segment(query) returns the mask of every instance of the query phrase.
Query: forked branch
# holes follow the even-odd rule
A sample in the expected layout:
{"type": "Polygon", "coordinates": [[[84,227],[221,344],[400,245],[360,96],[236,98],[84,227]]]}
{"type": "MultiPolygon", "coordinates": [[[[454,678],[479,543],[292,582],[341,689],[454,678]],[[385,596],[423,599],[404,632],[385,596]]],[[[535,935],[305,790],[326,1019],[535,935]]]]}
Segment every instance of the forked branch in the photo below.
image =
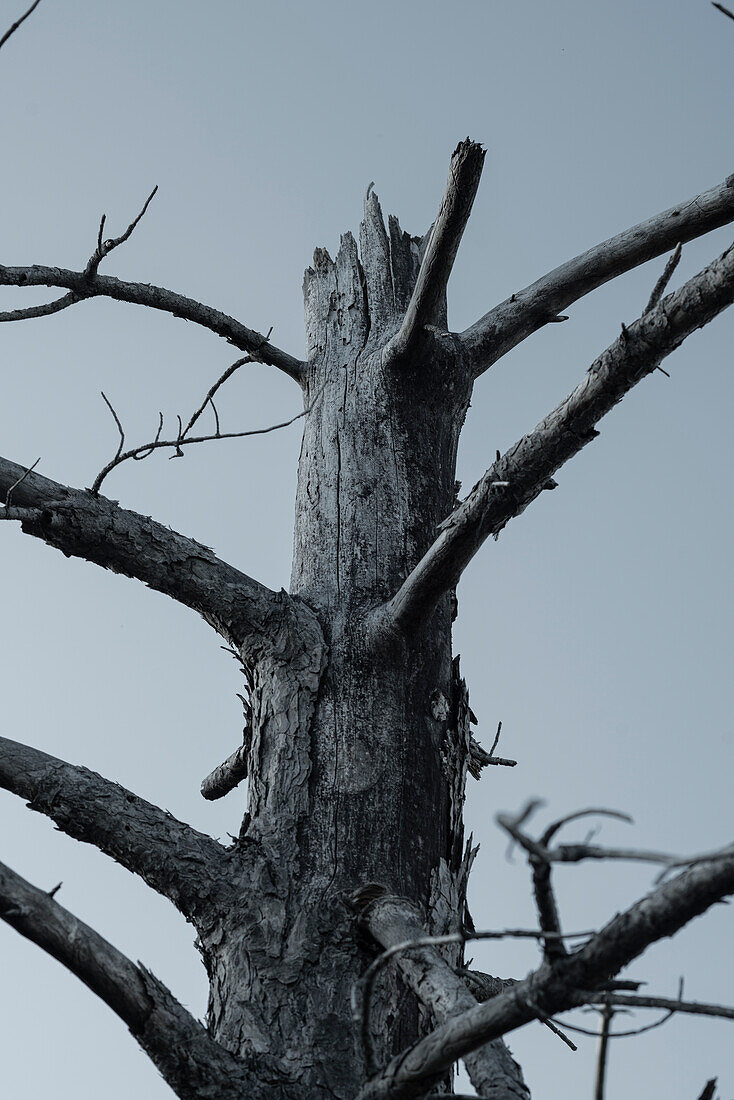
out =
{"type": "Polygon", "coordinates": [[[593,363],[575,390],[540,423],[494,463],[461,504],[442,524],[439,536],[376,619],[377,630],[408,632],[416,629],[426,620],[441,596],[455,587],[468,563],[490,535],[497,536],[510,519],[520,514],[544,489],[556,486],[551,475],[599,434],[595,425],[639,382],[653,372],[694,330],[708,323],[734,301],[734,246],[672,294],[621,332],[620,337],[593,363]]]}
{"type": "Polygon", "coordinates": [[[101,217],[96,247],[83,271],[77,272],[61,268],[36,265],[24,267],[0,266],[0,285],[60,287],[69,292],[52,303],[0,313],[0,321],[14,321],[50,315],[86,299],[97,297],[106,297],[163,311],[206,328],[248,354],[255,361],[275,366],[303,385],[305,369],[303,362],[271,344],[268,338],[220,311],[177,293],[146,283],[134,283],[99,274],[98,269],[102,260],[129,239],[145,213],[158,187],[150,195],[139,213],[122,234],[115,238],[104,239],[106,216],[101,217]]]}
{"type": "Polygon", "coordinates": [[[386,356],[399,361],[409,355],[422,336],[426,326],[435,325],[445,312],[445,300],[448,281],[479,185],[485,156],[483,147],[467,138],[458,145],[451,158],[448,179],[437,218],[432,228],[415,287],[400,329],[386,351],[386,356]]]}
{"type": "Polygon", "coordinates": [[[588,1002],[591,991],[605,986],[614,975],[645,951],[653,943],[672,935],[714,904],[734,892],[734,853],[694,866],[658,888],[624,912],[618,914],[579,949],[561,959],[547,962],[509,990],[449,1020],[395,1059],[361,1091],[360,1100],[413,1100],[426,1094],[455,1061],[490,1040],[494,1040],[537,1018],[545,1019],[588,1002]]]}
{"type": "Polygon", "coordinates": [[[153,889],[169,898],[184,915],[193,920],[210,917],[214,908],[228,904],[232,888],[229,881],[230,861],[227,851],[219,843],[138,796],[86,768],[72,765],[31,747],[0,736],[0,786],[26,800],[30,808],[51,818],[59,829],[75,839],[91,844],[146,881],[153,889]]]}
{"type": "MultiPolygon", "coordinates": [[[[463,979],[454,972],[434,945],[428,945],[396,954],[396,963],[406,984],[431,1012],[438,1023],[442,1023],[450,1017],[473,1007],[478,1003],[463,979]]],[[[524,1082],[520,1066],[515,1062],[503,1041],[498,1039],[469,1053],[464,1061],[472,1083],[479,1095],[490,1095],[493,1090],[504,1090],[503,1095],[521,1100],[529,1100],[530,1095],[524,1082]]],[[[420,914],[407,899],[384,895],[370,902],[360,913],[360,923],[385,950],[394,949],[409,941],[421,941],[425,936],[420,914]]],[[[365,1008],[357,999],[355,1003],[358,1014],[368,1022],[365,1008]]]]}
{"type": "Polygon", "coordinates": [[[116,454],[100,471],[91,486],[91,492],[97,495],[107,474],[127,460],[140,461],[148,457],[156,450],[169,449],[175,451],[171,458],[183,457],[183,447],[207,442],[263,435],[287,427],[309,414],[320,394],[305,409],[284,421],[262,428],[230,432],[222,432],[217,408],[214,402],[214,396],[222,385],[243,365],[254,361],[251,356],[245,356],[230,365],[209,390],[203,402],[191,416],[186,426],[182,428],[182,419],[178,417],[178,431],[174,439],[161,439],[165,419],[160,412],[158,428],[153,440],[124,451],[125,434],[116,411],[105,394],[101,395],[111,412],[119,432],[120,438],[116,454]],[[215,422],[215,432],[199,435],[191,435],[192,430],[207,406],[211,407],[215,422]]]}
{"type": "Polygon", "coordinates": [[[609,239],[568,261],[492,309],[461,335],[460,340],[477,377],[502,356],[542,326],[559,318],[558,314],[579,299],[608,281],[684,243],[734,221],[734,174],[719,185],[683,203],[677,205],[609,239]]]}
{"type": "Polygon", "coordinates": [[[237,1059],[211,1039],[203,1026],[191,1016],[153,974],[131,961],[96,932],[74,916],[46,893],[33,886],[5,865],[0,864],[0,918],[55,958],[80,979],[120,1017],[181,1100],[202,1100],[215,1095],[225,1100],[240,1100],[244,1095],[259,1100],[271,1096],[276,1074],[262,1059],[250,1063],[237,1059]]]}

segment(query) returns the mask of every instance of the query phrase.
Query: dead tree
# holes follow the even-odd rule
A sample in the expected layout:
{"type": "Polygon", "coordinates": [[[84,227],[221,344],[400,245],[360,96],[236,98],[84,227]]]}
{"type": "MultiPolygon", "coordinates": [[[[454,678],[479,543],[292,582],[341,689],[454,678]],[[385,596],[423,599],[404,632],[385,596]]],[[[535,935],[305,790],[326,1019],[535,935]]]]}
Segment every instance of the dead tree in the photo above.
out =
{"type": "MultiPolygon", "coordinates": [[[[462,831],[465,778],[498,761],[472,738],[468,697],[450,646],[456,587],[469,560],[544,490],[554,489],[557,469],[596,437],[598,421],[696,329],[710,322],[734,300],[734,248],[730,248],[676,291],[665,293],[682,245],[734,220],[734,177],[577,256],[498,305],[461,334],[449,330],[445,290],[483,170],[484,149],[467,138],[455,150],[437,219],[424,237],[411,237],[392,216],[385,225],[376,193],[367,192],[359,242],[346,232],[335,259],[319,248],[305,276],[306,356],[300,360],[233,317],[170,290],[100,274],[101,263],[131,235],[146,208],[120,237],[105,239],[103,218],[95,249],[83,271],[41,266],[0,267],[0,285],[63,290],[55,302],[0,314],[2,322],[44,316],[98,295],[144,305],[202,325],[244,353],[208,393],[186,425],[127,450],[121,423],[119,451],[87,490],[67,487],[9,459],[0,459],[2,517],[57,549],[144,582],[198,612],[240,658],[247,677],[244,743],[202,783],[205,797],[222,797],[248,778],[247,808],[237,842],[227,848],[104,778],[6,738],[0,739],[0,783],[69,834],[104,851],[169,899],[194,926],[211,987],[206,1027],[194,1020],[158,981],[8,867],[0,870],[0,917],[69,967],[120,1016],[179,1097],[296,1100],[420,1097],[445,1082],[456,1059],[463,1058],[482,1097],[513,1100],[530,1095],[502,1037],[525,1024],[580,1005],[643,1004],[614,977],[630,961],[734,890],[734,851],[730,848],[682,861],[683,869],[601,930],[567,946],[550,883],[550,865],[560,859],[614,858],[614,853],[550,847],[555,827],[536,842],[523,831],[528,813],[499,821],[529,853],[538,912],[545,962],[521,983],[464,972],[459,948],[466,939],[466,887],[473,854],[462,831]],[[205,547],[100,495],[102,480],[119,462],[221,437],[215,392],[244,360],[273,365],[303,390],[304,407],[290,592],[273,592],[205,547]],[[674,253],[642,314],[592,363],[573,392],[491,466],[463,501],[456,500],[455,467],[459,436],[475,381],[503,355],[592,290],[656,256],[674,253]],[[365,993],[365,973],[381,945],[383,977],[365,993]],[[215,417],[215,431],[193,432],[205,409],[215,417]]],[[[672,1011],[697,1011],[678,998],[672,1011]]]]}

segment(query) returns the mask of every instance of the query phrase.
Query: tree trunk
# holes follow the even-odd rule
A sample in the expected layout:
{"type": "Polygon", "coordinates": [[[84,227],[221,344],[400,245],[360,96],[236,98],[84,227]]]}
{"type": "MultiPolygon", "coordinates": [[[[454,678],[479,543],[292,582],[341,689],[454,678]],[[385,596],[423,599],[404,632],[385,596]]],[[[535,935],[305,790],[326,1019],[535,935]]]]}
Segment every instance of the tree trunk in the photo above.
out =
{"type": "MultiPolygon", "coordinates": [[[[456,449],[470,394],[470,376],[457,359],[451,337],[428,332],[412,361],[386,366],[382,349],[399,327],[418,275],[422,241],[405,234],[391,217],[387,234],[376,195],[367,195],[360,256],[352,234],[345,234],[335,261],[318,249],[304,282],[309,367],[305,400],[315,408],[307,420],[299,467],[291,592],[316,613],[325,641],[322,665],[307,650],[299,661],[297,638],[284,639],[282,660],[259,660],[255,668],[248,814],[237,847],[244,857],[240,907],[201,944],[212,979],[210,1019],[214,1037],[234,1053],[246,1053],[253,1034],[261,1036],[261,1049],[281,1058],[308,1097],[354,1097],[366,1076],[358,1029],[350,1024],[350,991],[370,957],[356,941],[349,896],[370,882],[419,903],[436,932],[457,928],[462,920],[468,862],[464,852],[461,813],[469,741],[463,692],[451,658],[452,598],[445,597],[424,628],[409,642],[382,634],[369,615],[396,590],[433,541],[437,526],[454,508],[456,449]]],[[[394,980],[387,980],[374,1005],[375,1053],[381,1062],[419,1035],[420,1019],[414,1002],[394,980]]]]}

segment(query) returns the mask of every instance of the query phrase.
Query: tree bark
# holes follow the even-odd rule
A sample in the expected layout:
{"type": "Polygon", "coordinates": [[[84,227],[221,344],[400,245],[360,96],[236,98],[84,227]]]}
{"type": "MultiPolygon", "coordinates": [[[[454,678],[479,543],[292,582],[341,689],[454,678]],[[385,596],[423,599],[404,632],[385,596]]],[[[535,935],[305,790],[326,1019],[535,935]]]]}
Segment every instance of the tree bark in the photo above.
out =
{"type": "MultiPolygon", "coordinates": [[[[451,660],[451,597],[441,599],[425,627],[409,639],[374,634],[369,615],[395,591],[431,544],[440,521],[454,508],[456,446],[470,395],[471,374],[455,354],[452,343],[429,333],[415,357],[394,366],[384,362],[383,349],[399,328],[418,276],[423,242],[404,233],[393,218],[386,230],[375,194],[366,198],[360,255],[351,233],[344,236],[336,259],[318,249],[304,282],[309,364],[305,400],[322,393],[305,427],[299,470],[291,594],[316,611],[329,651],[325,668],[312,663],[307,683],[294,683],[292,654],[283,665],[255,668],[248,813],[238,847],[251,858],[252,892],[212,940],[202,942],[213,982],[209,1019],[214,1037],[235,1054],[268,1047],[296,1077],[308,1098],[354,1097],[364,1079],[363,1055],[350,1022],[350,992],[370,956],[355,940],[348,896],[370,879],[428,911],[434,931],[455,930],[461,920],[467,867],[460,820],[469,744],[468,731],[457,732],[462,688],[451,660]]],[[[381,1062],[419,1035],[419,1009],[393,978],[378,993],[374,1012],[377,1055],[381,1062]]]]}
{"type": "MultiPolygon", "coordinates": [[[[308,358],[296,360],[232,318],[168,291],[97,275],[94,255],[85,271],[0,267],[0,284],[60,286],[71,292],[57,303],[0,317],[38,316],[101,293],[192,319],[299,380],[307,410],[298,477],[291,593],[272,592],[195,542],[88,490],[72,490],[0,458],[4,516],[56,548],[135,578],[195,609],[234,647],[247,671],[246,742],[204,781],[205,797],[221,797],[248,775],[247,809],[236,844],[227,850],[96,775],[7,741],[0,780],[74,835],[95,844],[166,894],[195,923],[210,984],[207,1032],[178,1013],[151,979],[88,929],[94,959],[78,958],[74,918],[10,872],[0,872],[0,915],[59,958],[120,1012],[183,1100],[271,1096],[276,1100],[408,1099],[449,1084],[452,1061],[465,1055],[475,1083],[494,1100],[526,1098],[527,1089],[500,1036],[529,1021],[593,999],[601,983],[655,940],[672,932],[734,887],[734,859],[690,870],[612,922],[576,953],[548,949],[542,969],[480,1005],[460,977],[458,944],[403,960],[397,971],[383,971],[371,999],[372,1049],[382,1070],[370,1080],[360,1030],[351,1020],[351,991],[375,955],[375,941],[358,929],[350,899],[393,896],[401,910],[366,928],[384,945],[422,926],[435,936],[465,931],[467,878],[475,852],[464,841],[462,815],[466,775],[490,761],[471,736],[468,697],[451,644],[455,584],[478,547],[552,483],[551,474],[596,434],[595,423],[695,328],[709,321],[734,298],[734,253],[731,249],[676,293],[652,305],[596,362],[571,396],[495,464],[458,508],[455,473],[458,442],[475,377],[503,353],[584,293],[669,247],[734,218],[733,178],[685,207],[668,212],[578,257],[487,315],[461,337],[447,332],[444,290],[477,187],[484,153],[468,140],[457,148],[439,217],[429,238],[410,237],[392,217],[386,225],[371,187],[366,196],[359,243],[347,232],[334,259],[318,248],[304,282],[308,358]],[[147,1030],[160,1002],[180,1033],[193,1036],[192,1065],[155,1045],[147,1030]]],[[[544,910],[545,939],[556,934],[557,914],[544,910]]]]}

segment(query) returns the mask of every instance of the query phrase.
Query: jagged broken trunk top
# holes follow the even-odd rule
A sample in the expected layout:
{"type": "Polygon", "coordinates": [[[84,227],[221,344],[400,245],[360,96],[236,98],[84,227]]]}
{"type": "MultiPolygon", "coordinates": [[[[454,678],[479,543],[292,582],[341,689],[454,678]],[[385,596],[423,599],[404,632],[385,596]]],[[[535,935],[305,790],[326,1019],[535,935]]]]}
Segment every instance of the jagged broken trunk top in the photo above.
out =
{"type": "MultiPolygon", "coordinates": [[[[252,854],[238,911],[203,941],[212,980],[210,1019],[215,1037],[235,1053],[245,1053],[259,1034],[261,1049],[279,1057],[309,1097],[354,1097],[366,1078],[358,1031],[350,1021],[349,991],[370,957],[356,941],[348,895],[371,881],[419,902],[438,931],[456,927],[461,918],[465,874],[461,812],[468,743],[463,698],[451,655],[452,598],[444,598],[424,628],[409,639],[383,633],[376,614],[433,542],[437,526],[455,506],[455,453],[470,394],[470,381],[443,326],[426,332],[414,357],[398,363],[384,354],[402,319],[418,275],[423,247],[391,218],[386,230],[376,196],[368,193],[359,249],[351,234],[344,235],[336,259],[318,249],[304,282],[308,351],[307,416],[299,468],[291,592],[314,612],[325,641],[319,653],[296,623],[278,651],[259,660],[255,669],[249,807],[239,849],[252,854]]],[[[378,1057],[383,1058],[417,1036],[419,1013],[389,982],[375,1011],[378,1057]]]]}

